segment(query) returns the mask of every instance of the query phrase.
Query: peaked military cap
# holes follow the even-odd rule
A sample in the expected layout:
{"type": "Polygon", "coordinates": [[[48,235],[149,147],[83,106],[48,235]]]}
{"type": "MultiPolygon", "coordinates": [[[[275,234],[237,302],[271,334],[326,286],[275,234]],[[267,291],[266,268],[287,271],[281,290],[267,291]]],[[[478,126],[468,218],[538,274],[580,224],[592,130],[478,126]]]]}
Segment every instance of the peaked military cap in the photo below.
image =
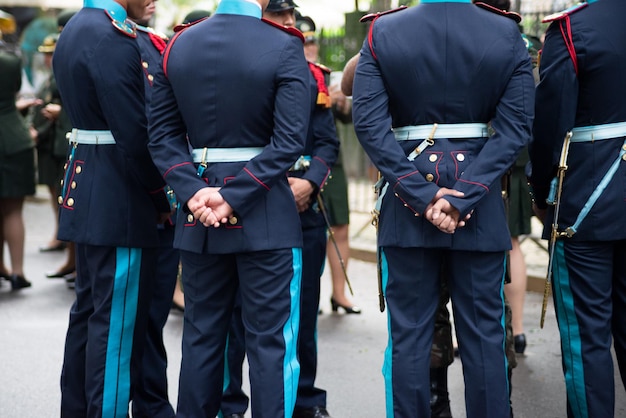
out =
{"type": "Polygon", "coordinates": [[[308,16],[301,16],[296,19],[296,27],[302,32],[306,42],[313,42],[317,41],[316,32],[316,26],[313,20],[308,16]]]}
{"type": "Polygon", "coordinates": [[[201,19],[206,18],[211,16],[211,12],[206,10],[197,9],[190,12],[185,16],[182,23],[185,24],[191,23],[201,19]]]}
{"type": "Polygon", "coordinates": [[[267,12],[278,12],[286,10],[294,9],[294,8],[298,7],[293,0],[270,0],[268,5],[266,9],[267,12]]]}
{"type": "Polygon", "coordinates": [[[52,34],[47,36],[43,39],[42,44],[38,47],[38,51],[44,53],[52,53],[54,52],[59,35],[57,34],[52,34]]]}

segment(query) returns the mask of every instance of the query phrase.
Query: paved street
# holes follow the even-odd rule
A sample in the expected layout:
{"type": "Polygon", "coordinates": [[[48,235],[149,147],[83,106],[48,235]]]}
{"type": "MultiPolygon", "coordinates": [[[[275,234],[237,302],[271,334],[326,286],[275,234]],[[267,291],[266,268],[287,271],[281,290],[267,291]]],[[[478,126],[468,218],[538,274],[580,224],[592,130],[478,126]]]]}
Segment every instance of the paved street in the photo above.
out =
{"type": "MultiPolygon", "coordinates": [[[[0,283],[0,418],[59,417],[59,379],[68,313],[74,297],[62,280],[45,278],[44,273],[56,269],[66,256],[62,253],[38,253],[38,247],[45,244],[52,234],[53,215],[45,190],[39,189],[37,197],[28,201],[25,206],[26,237],[25,272],[34,287],[11,293],[9,282],[0,283]]],[[[383,354],[387,340],[386,315],[379,312],[378,308],[375,264],[351,259],[348,270],[355,292],[355,299],[364,311],[362,315],[331,314],[329,305],[330,279],[327,272],[323,276],[322,303],[323,314],[319,318],[319,360],[318,385],[328,391],[328,409],[334,418],[380,418],[385,416],[383,379],[381,372],[383,354]]],[[[565,398],[558,335],[554,314],[550,303],[544,330],[538,328],[542,295],[529,291],[526,301],[524,322],[528,344],[526,356],[519,358],[519,365],[513,375],[513,405],[516,418],[565,418],[565,398]]],[[[170,357],[170,393],[174,404],[176,398],[182,324],[182,314],[172,311],[165,329],[165,341],[170,357]]],[[[449,372],[453,416],[465,417],[461,363],[457,358],[449,372]]],[[[626,398],[623,386],[616,371],[617,398],[616,417],[626,417],[626,398]]],[[[360,228],[361,217],[355,217],[353,228],[360,228]]],[[[361,247],[367,247],[367,242],[361,242],[361,247]]],[[[5,261],[9,257],[5,248],[5,261]]]]}

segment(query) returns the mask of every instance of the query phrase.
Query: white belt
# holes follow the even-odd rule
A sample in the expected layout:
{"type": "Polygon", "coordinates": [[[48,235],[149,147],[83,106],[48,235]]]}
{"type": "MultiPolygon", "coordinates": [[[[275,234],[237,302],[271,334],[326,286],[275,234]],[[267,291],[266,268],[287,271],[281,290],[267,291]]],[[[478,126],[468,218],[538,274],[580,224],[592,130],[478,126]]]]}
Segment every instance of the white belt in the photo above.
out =
{"type": "Polygon", "coordinates": [[[207,163],[230,162],[238,162],[249,161],[261,153],[264,149],[264,147],[243,147],[239,148],[203,148],[193,149],[192,154],[194,163],[207,163]]]}
{"type": "MultiPolygon", "coordinates": [[[[460,124],[438,124],[436,129],[431,139],[440,139],[444,138],[451,139],[485,138],[489,137],[487,124],[483,123],[462,123],[460,124]]],[[[431,135],[434,125],[430,124],[428,125],[406,126],[393,129],[396,140],[400,141],[407,140],[416,140],[425,139],[431,135]]]]}
{"type": "Polygon", "coordinates": [[[613,123],[600,125],[581,127],[573,128],[571,142],[590,142],[596,140],[600,140],[623,137],[626,136],[626,122],[621,122],[617,123],[613,123]]]}
{"type": "Polygon", "coordinates": [[[96,145],[111,144],[115,144],[116,142],[110,130],[85,130],[74,128],[70,131],[69,142],[72,144],[89,144],[96,145]]]}

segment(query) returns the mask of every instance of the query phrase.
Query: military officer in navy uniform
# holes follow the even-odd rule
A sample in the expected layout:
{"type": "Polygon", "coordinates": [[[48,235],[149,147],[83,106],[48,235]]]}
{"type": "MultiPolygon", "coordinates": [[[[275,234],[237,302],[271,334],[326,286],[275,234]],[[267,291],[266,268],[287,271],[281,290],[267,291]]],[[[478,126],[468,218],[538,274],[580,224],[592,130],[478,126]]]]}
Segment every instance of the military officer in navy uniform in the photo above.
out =
{"type": "MultiPolygon", "coordinates": [[[[134,392],[132,405],[133,417],[160,418],[174,418],[175,413],[168,396],[167,355],[163,341],[163,328],[167,320],[172,302],[172,297],[177,281],[178,268],[180,256],[178,250],[173,248],[175,216],[171,216],[162,224],[157,225],[159,240],[155,275],[151,288],[150,308],[147,326],[146,341],[144,348],[140,383],[134,392]]],[[[165,49],[167,37],[154,30],[149,24],[156,10],[156,0],[150,0],[141,19],[131,19],[136,23],[137,39],[141,55],[142,73],[144,82],[145,102],[146,111],[148,111],[151,100],[154,75],[161,61],[161,54],[165,49]]],[[[176,197],[169,191],[173,205],[176,197]]]]}
{"type": "Polygon", "coordinates": [[[378,220],[378,240],[384,293],[388,307],[389,339],[383,366],[388,417],[430,417],[429,365],[435,315],[438,303],[440,268],[445,259],[465,382],[467,417],[510,417],[504,321],[503,285],[505,252],[511,247],[499,180],[529,140],[533,115],[534,86],[530,59],[514,21],[471,4],[470,0],[442,1],[422,0],[418,6],[391,13],[374,15],[357,66],[353,90],[353,116],[358,139],[384,178],[380,191],[380,216],[378,220]]]}
{"type": "MultiPolygon", "coordinates": [[[[300,364],[300,376],[296,404],[293,417],[311,417],[320,418],[329,416],[326,407],[326,391],[314,386],[317,368],[317,322],[320,294],[320,276],[324,265],[327,238],[326,233],[326,226],[318,194],[323,188],[330,175],[330,169],[336,160],[339,148],[327,85],[324,78],[327,72],[323,66],[308,62],[311,73],[309,79],[310,93],[310,120],[304,152],[288,172],[290,186],[298,207],[304,240],[302,266],[302,279],[300,309],[300,330],[298,340],[298,357],[300,364]]],[[[241,387],[242,379],[242,366],[244,358],[246,341],[240,311],[235,310],[229,336],[227,355],[229,378],[222,398],[221,411],[224,417],[242,417],[247,407],[248,399],[241,387]]],[[[287,27],[299,27],[295,15],[296,4],[291,0],[270,0],[263,14],[264,18],[279,25],[287,27]]]]}
{"type": "Polygon", "coordinates": [[[127,417],[130,398],[140,365],[148,306],[150,281],[154,274],[156,247],[158,243],[156,224],[165,220],[170,211],[162,177],[152,162],[147,146],[147,135],[140,53],[133,26],[125,22],[127,17],[141,17],[146,0],[131,0],[122,4],[111,0],[87,0],[83,7],[65,27],[56,47],[52,64],[62,99],[73,126],[70,141],[70,150],[60,198],[59,239],[76,242],[77,259],[76,300],[71,309],[61,381],[61,417],[127,417]]]}
{"type": "Polygon", "coordinates": [[[269,0],[222,0],[211,18],[188,25],[173,36],[164,52],[162,70],[156,74],[150,116],[150,149],[154,160],[181,203],[176,226],[175,246],[181,250],[182,278],[185,294],[185,316],[177,417],[214,417],[218,414],[224,381],[224,356],[235,294],[240,289],[252,393],[251,406],[253,415],[265,417],[291,417],[296,399],[299,366],[296,354],[299,321],[302,256],[302,233],[297,205],[285,174],[303,153],[310,110],[309,72],[303,53],[301,33],[260,20],[269,0]]]}
{"type": "Polygon", "coordinates": [[[556,237],[552,262],[553,295],[560,334],[569,417],[613,417],[615,394],[611,348],[613,344],[622,380],[626,378],[626,204],[626,34],[623,17],[626,13],[626,3],[619,0],[591,1],[547,18],[551,23],[547,31],[539,68],[540,75],[535,108],[536,115],[530,152],[532,166],[531,183],[537,215],[545,221],[544,238],[549,238],[554,224],[556,237]],[[560,165],[565,167],[559,203],[549,189],[560,165]],[[573,134],[569,141],[563,141],[569,131],[573,134]]]}

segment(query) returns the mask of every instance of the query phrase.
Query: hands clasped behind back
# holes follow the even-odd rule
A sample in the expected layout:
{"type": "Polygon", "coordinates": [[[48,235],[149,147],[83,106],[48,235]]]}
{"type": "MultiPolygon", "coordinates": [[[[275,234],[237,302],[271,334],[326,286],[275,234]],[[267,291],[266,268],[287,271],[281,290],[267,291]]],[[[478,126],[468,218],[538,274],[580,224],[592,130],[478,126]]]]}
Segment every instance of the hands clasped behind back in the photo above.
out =
{"type": "Polygon", "coordinates": [[[430,203],[426,208],[424,214],[427,220],[437,227],[442,232],[450,234],[454,233],[456,229],[465,226],[465,222],[470,218],[471,214],[468,214],[464,219],[460,220],[460,212],[448,201],[443,196],[450,195],[456,197],[463,197],[465,193],[452,189],[442,187],[435,195],[430,203]]]}
{"type": "Polygon", "coordinates": [[[187,203],[187,206],[195,218],[207,227],[212,226],[216,228],[227,222],[233,211],[232,207],[227,203],[219,192],[220,188],[214,187],[206,187],[197,191],[187,203]]]}

